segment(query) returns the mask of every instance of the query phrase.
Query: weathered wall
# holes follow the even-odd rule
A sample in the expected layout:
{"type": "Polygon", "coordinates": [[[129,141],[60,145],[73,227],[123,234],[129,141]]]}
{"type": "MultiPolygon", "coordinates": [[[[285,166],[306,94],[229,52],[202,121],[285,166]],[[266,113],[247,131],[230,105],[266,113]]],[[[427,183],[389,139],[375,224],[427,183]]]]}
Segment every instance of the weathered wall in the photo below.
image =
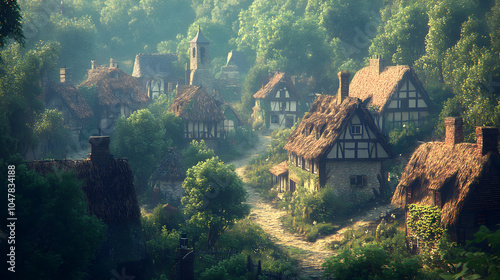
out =
{"type": "Polygon", "coordinates": [[[338,161],[334,162],[326,162],[326,187],[333,189],[337,195],[346,198],[346,201],[357,204],[365,202],[375,197],[374,189],[378,194],[380,191],[380,184],[377,175],[381,174],[382,167],[382,163],[378,161],[338,161]],[[367,182],[365,187],[352,187],[350,180],[351,175],[366,175],[367,182]]]}

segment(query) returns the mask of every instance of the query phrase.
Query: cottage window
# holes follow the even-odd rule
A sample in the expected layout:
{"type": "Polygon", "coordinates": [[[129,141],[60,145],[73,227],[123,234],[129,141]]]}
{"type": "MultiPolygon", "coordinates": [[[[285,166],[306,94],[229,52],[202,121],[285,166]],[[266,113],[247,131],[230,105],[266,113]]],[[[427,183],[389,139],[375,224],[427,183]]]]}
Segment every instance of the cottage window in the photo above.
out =
{"type": "Polygon", "coordinates": [[[362,133],[362,125],[351,125],[351,135],[361,135],[362,133]]]}
{"type": "Polygon", "coordinates": [[[287,106],[286,107],[286,102],[281,102],[280,110],[286,110],[287,106]]]}
{"type": "Polygon", "coordinates": [[[316,162],[314,162],[313,167],[313,172],[314,174],[318,174],[318,163],[316,162]]]}
{"type": "Polygon", "coordinates": [[[364,187],[368,184],[367,183],[366,175],[351,175],[350,178],[350,183],[351,187],[364,187]]]}
{"type": "Polygon", "coordinates": [[[302,160],[299,156],[297,162],[298,163],[298,167],[302,167],[302,160]]]}
{"type": "Polygon", "coordinates": [[[290,162],[293,164],[295,164],[295,156],[292,152],[290,155],[290,162]]]}
{"type": "Polygon", "coordinates": [[[409,99],[405,98],[403,99],[401,99],[400,102],[400,108],[405,108],[403,109],[409,108],[409,99]]]}
{"type": "Polygon", "coordinates": [[[307,171],[310,171],[310,161],[311,160],[307,159],[305,161],[305,167],[307,171]]]}
{"type": "Polygon", "coordinates": [[[279,123],[279,119],[278,115],[271,115],[271,124],[277,124],[279,123]]]}

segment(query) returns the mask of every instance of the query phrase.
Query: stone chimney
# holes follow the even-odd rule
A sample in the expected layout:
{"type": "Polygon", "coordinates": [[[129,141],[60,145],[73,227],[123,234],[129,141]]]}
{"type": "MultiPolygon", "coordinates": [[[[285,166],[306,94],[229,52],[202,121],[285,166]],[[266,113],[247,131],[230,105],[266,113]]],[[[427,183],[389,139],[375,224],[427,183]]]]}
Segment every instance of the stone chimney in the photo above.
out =
{"type": "Polygon", "coordinates": [[[495,127],[476,127],[476,137],[477,141],[476,143],[477,151],[480,156],[483,156],[490,152],[498,153],[498,141],[499,129],[495,127]]]}
{"type": "Polygon", "coordinates": [[[112,157],[109,150],[110,138],[109,136],[91,136],[89,142],[91,146],[91,152],[89,155],[89,159],[92,161],[106,161],[111,159],[112,157]]]}
{"type": "Polygon", "coordinates": [[[381,56],[377,55],[374,58],[370,59],[369,60],[369,65],[375,72],[378,76],[384,69],[385,67],[385,65],[384,61],[381,56]]]}
{"type": "Polygon", "coordinates": [[[96,68],[96,61],[95,60],[91,60],[91,70],[95,70],[96,68]]]}
{"type": "Polygon", "coordinates": [[[445,144],[448,145],[454,145],[462,142],[464,138],[463,133],[462,124],[463,126],[463,121],[461,117],[447,117],[444,122],[445,126],[445,144]]]}
{"type": "Polygon", "coordinates": [[[349,96],[349,83],[350,73],[347,71],[342,71],[338,73],[339,83],[339,87],[337,95],[337,103],[340,104],[345,98],[345,97],[349,96]]]}
{"type": "Polygon", "coordinates": [[[60,68],[60,82],[62,83],[66,83],[70,84],[72,83],[72,79],[71,70],[70,68],[60,68]]]}
{"type": "Polygon", "coordinates": [[[117,62],[114,60],[116,59],[110,58],[110,66],[108,67],[112,68],[116,68],[117,66],[117,62]]]}

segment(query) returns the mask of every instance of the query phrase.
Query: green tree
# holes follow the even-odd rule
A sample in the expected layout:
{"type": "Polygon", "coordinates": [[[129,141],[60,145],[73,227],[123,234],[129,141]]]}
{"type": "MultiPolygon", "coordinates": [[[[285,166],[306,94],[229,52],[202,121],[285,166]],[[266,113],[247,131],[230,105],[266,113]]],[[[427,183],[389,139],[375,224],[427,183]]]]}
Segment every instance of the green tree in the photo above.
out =
{"type": "Polygon", "coordinates": [[[372,41],[369,51],[371,55],[379,55],[395,64],[404,65],[411,65],[424,54],[425,48],[425,38],[428,33],[428,17],[426,7],[423,3],[419,2],[402,8],[388,20],[382,28],[382,32],[378,33],[372,41]]]}
{"type": "Polygon", "coordinates": [[[203,139],[199,142],[193,139],[192,141],[187,149],[182,152],[183,159],[183,163],[185,170],[189,169],[201,162],[211,158],[215,156],[214,151],[206,146],[205,142],[203,139]]]}
{"type": "Polygon", "coordinates": [[[164,155],[166,148],[172,144],[172,139],[165,139],[165,132],[160,121],[154,117],[152,113],[147,109],[142,109],[135,112],[126,119],[119,119],[116,125],[113,139],[111,145],[111,149],[113,154],[118,157],[127,157],[136,180],[137,185],[141,191],[146,186],[149,178],[161,159],[164,155]]]}
{"type": "Polygon", "coordinates": [[[41,145],[43,152],[42,157],[55,158],[57,159],[64,158],[69,150],[71,142],[71,137],[69,128],[65,123],[61,112],[56,109],[52,110],[48,110],[46,109],[39,117],[34,126],[34,133],[41,145]]]}
{"type": "Polygon", "coordinates": [[[235,221],[249,215],[249,206],[244,203],[247,195],[242,182],[234,170],[234,165],[227,166],[216,157],[214,157],[198,164],[187,171],[187,176],[183,183],[186,194],[182,199],[182,203],[186,206],[184,212],[187,216],[190,224],[204,233],[207,239],[205,244],[209,247],[213,247],[226,228],[234,224],[235,221]]]}
{"type": "Polygon", "coordinates": [[[40,80],[43,73],[48,71],[56,65],[54,63],[57,59],[60,44],[51,42],[47,43],[40,42],[35,48],[24,53],[19,44],[13,44],[2,51],[0,55],[4,59],[0,63],[0,130],[2,133],[0,135],[0,158],[6,158],[16,153],[24,154],[35,144],[36,140],[33,131],[33,126],[37,117],[43,110],[43,105],[39,98],[41,93],[40,80]]]}
{"type": "Polygon", "coordinates": [[[21,22],[22,16],[21,18],[20,8],[16,0],[10,1],[1,1],[0,4],[0,49],[4,47],[7,42],[8,38],[11,38],[22,45],[24,42],[24,37],[21,22]]]}
{"type": "MultiPolygon", "coordinates": [[[[3,174],[7,174],[7,170],[14,170],[16,176],[13,182],[16,186],[13,201],[15,205],[15,230],[16,278],[21,279],[85,279],[90,264],[106,237],[106,227],[103,222],[93,216],[88,216],[86,212],[87,206],[86,199],[79,182],[73,173],[67,173],[60,171],[48,174],[44,177],[29,170],[18,155],[5,162],[0,159],[0,168],[3,174]]],[[[4,194],[12,193],[6,179],[0,188],[4,194]]],[[[9,244],[2,242],[0,246],[4,252],[9,252],[9,244]]],[[[8,233],[7,223],[0,225],[1,232],[8,233]]],[[[1,218],[6,221],[8,211],[2,211],[1,218]]]]}

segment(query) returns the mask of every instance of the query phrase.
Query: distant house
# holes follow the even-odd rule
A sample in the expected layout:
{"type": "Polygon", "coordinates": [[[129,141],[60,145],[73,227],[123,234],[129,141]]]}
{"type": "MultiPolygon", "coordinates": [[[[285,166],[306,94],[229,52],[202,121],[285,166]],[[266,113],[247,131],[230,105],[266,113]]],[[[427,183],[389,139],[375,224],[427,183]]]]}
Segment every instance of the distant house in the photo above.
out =
{"type": "Polygon", "coordinates": [[[377,57],[369,60],[369,66],[361,69],[355,75],[351,82],[349,96],[361,98],[374,113],[374,117],[377,124],[381,130],[385,133],[395,128],[400,128],[411,123],[418,125],[424,123],[431,110],[431,103],[429,98],[421,83],[413,69],[406,65],[390,66],[385,67],[382,59],[377,57]]]}
{"type": "Polygon", "coordinates": [[[298,111],[300,96],[295,87],[291,79],[282,72],[276,72],[270,79],[268,83],[261,88],[258,92],[253,95],[255,99],[255,105],[253,109],[252,117],[254,121],[263,121],[266,127],[271,129],[288,128],[292,127],[298,118],[299,110],[298,111]]]}
{"type": "Polygon", "coordinates": [[[169,148],[166,154],[158,167],[153,173],[150,180],[153,186],[159,187],[162,196],[169,204],[180,205],[180,201],[185,193],[182,184],[186,176],[183,166],[183,162],[181,154],[173,148],[169,148]]]}
{"type": "Polygon", "coordinates": [[[461,143],[463,139],[461,118],[445,118],[446,134],[444,142],[431,142],[420,145],[413,153],[403,173],[393,196],[391,203],[406,210],[408,216],[408,210],[407,206],[411,204],[435,206],[439,207],[442,213],[441,223],[448,228],[452,239],[462,244],[467,240],[473,239],[473,234],[478,230],[480,225],[485,225],[491,230],[499,229],[500,222],[500,156],[498,152],[498,128],[488,127],[476,127],[477,144],[461,143]]]}
{"type": "Polygon", "coordinates": [[[322,187],[331,188],[339,196],[355,204],[374,198],[380,193],[380,188],[384,180],[383,161],[391,158],[392,153],[383,135],[374,122],[370,113],[360,99],[347,96],[349,89],[349,73],[343,72],[338,74],[342,84],[336,96],[322,95],[318,97],[308,112],[290,136],[284,148],[288,153],[288,162],[280,164],[270,169],[280,183],[280,191],[294,191],[300,184],[312,192],[322,187]]]}
{"type": "Polygon", "coordinates": [[[215,100],[211,95],[207,93],[203,87],[193,86],[186,86],[182,87],[179,87],[177,94],[169,110],[185,121],[185,138],[189,140],[195,139],[196,140],[204,139],[208,146],[210,141],[211,140],[215,140],[223,136],[223,125],[222,123],[225,119],[224,113],[220,109],[215,100]]]}
{"type": "MultiPolygon", "coordinates": [[[[121,267],[125,267],[127,272],[138,277],[145,272],[147,261],[146,250],[142,232],[140,219],[141,215],[133,183],[133,175],[127,161],[123,159],[114,159],[109,152],[110,137],[91,137],[89,141],[91,145],[91,152],[88,159],[82,160],[54,160],[29,162],[28,167],[36,172],[43,174],[51,173],[57,170],[74,171],[76,176],[82,183],[82,188],[87,201],[87,211],[89,215],[94,215],[107,224],[107,239],[102,245],[100,250],[97,254],[96,263],[106,265],[107,269],[102,271],[109,273],[108,278],[112,278],[111,270],[121,271],[121,267]]],[[[106,278],[105,275],[99,275],[98,278],[102,277],[106,278]]],[[[97,278],[94,274],[92,278],[97,278]]]]}
{"type": "Polygon", "coordinates": [[[60,68],[60,82],[47,82],[43,88],[45,108],[50,109],[56,109],[62,112],[64,120],[72,132],[74,140],[78,143],[79,135],[83,128],[94,115],[93,111],[84,98],[79,93],[77,89],[73,84],[71,80],[70,68],[60,68]]]}
{"type": "Polygon", "coordinates": [[[110,67],[104,66],[94,67],[88,71],[88,79],[78,87],[96,87],[97,95],[100,107],[100,125],[99,129],[106,134],[111,134],[116,120],[121,117],[129,117],[134,111],[142,108],[149,100],[145,93],[140,87],[136,79],[119,69],[112,58],[110,62],[110,67]]]}
{"type": "Polygon", "coordinates": [[[142,53],[136,55],[132,76],[136,77],[141,87],[150,99],[154,99],[158,97],[161,92],[166,93],[171,92],[175,89],[175,85],[179,82],[175,77],[174,68],[173,64],[178,60],[177,55],[168,53],[164,54],[154,53],[156,54],[148,54],[142,53]]]}

